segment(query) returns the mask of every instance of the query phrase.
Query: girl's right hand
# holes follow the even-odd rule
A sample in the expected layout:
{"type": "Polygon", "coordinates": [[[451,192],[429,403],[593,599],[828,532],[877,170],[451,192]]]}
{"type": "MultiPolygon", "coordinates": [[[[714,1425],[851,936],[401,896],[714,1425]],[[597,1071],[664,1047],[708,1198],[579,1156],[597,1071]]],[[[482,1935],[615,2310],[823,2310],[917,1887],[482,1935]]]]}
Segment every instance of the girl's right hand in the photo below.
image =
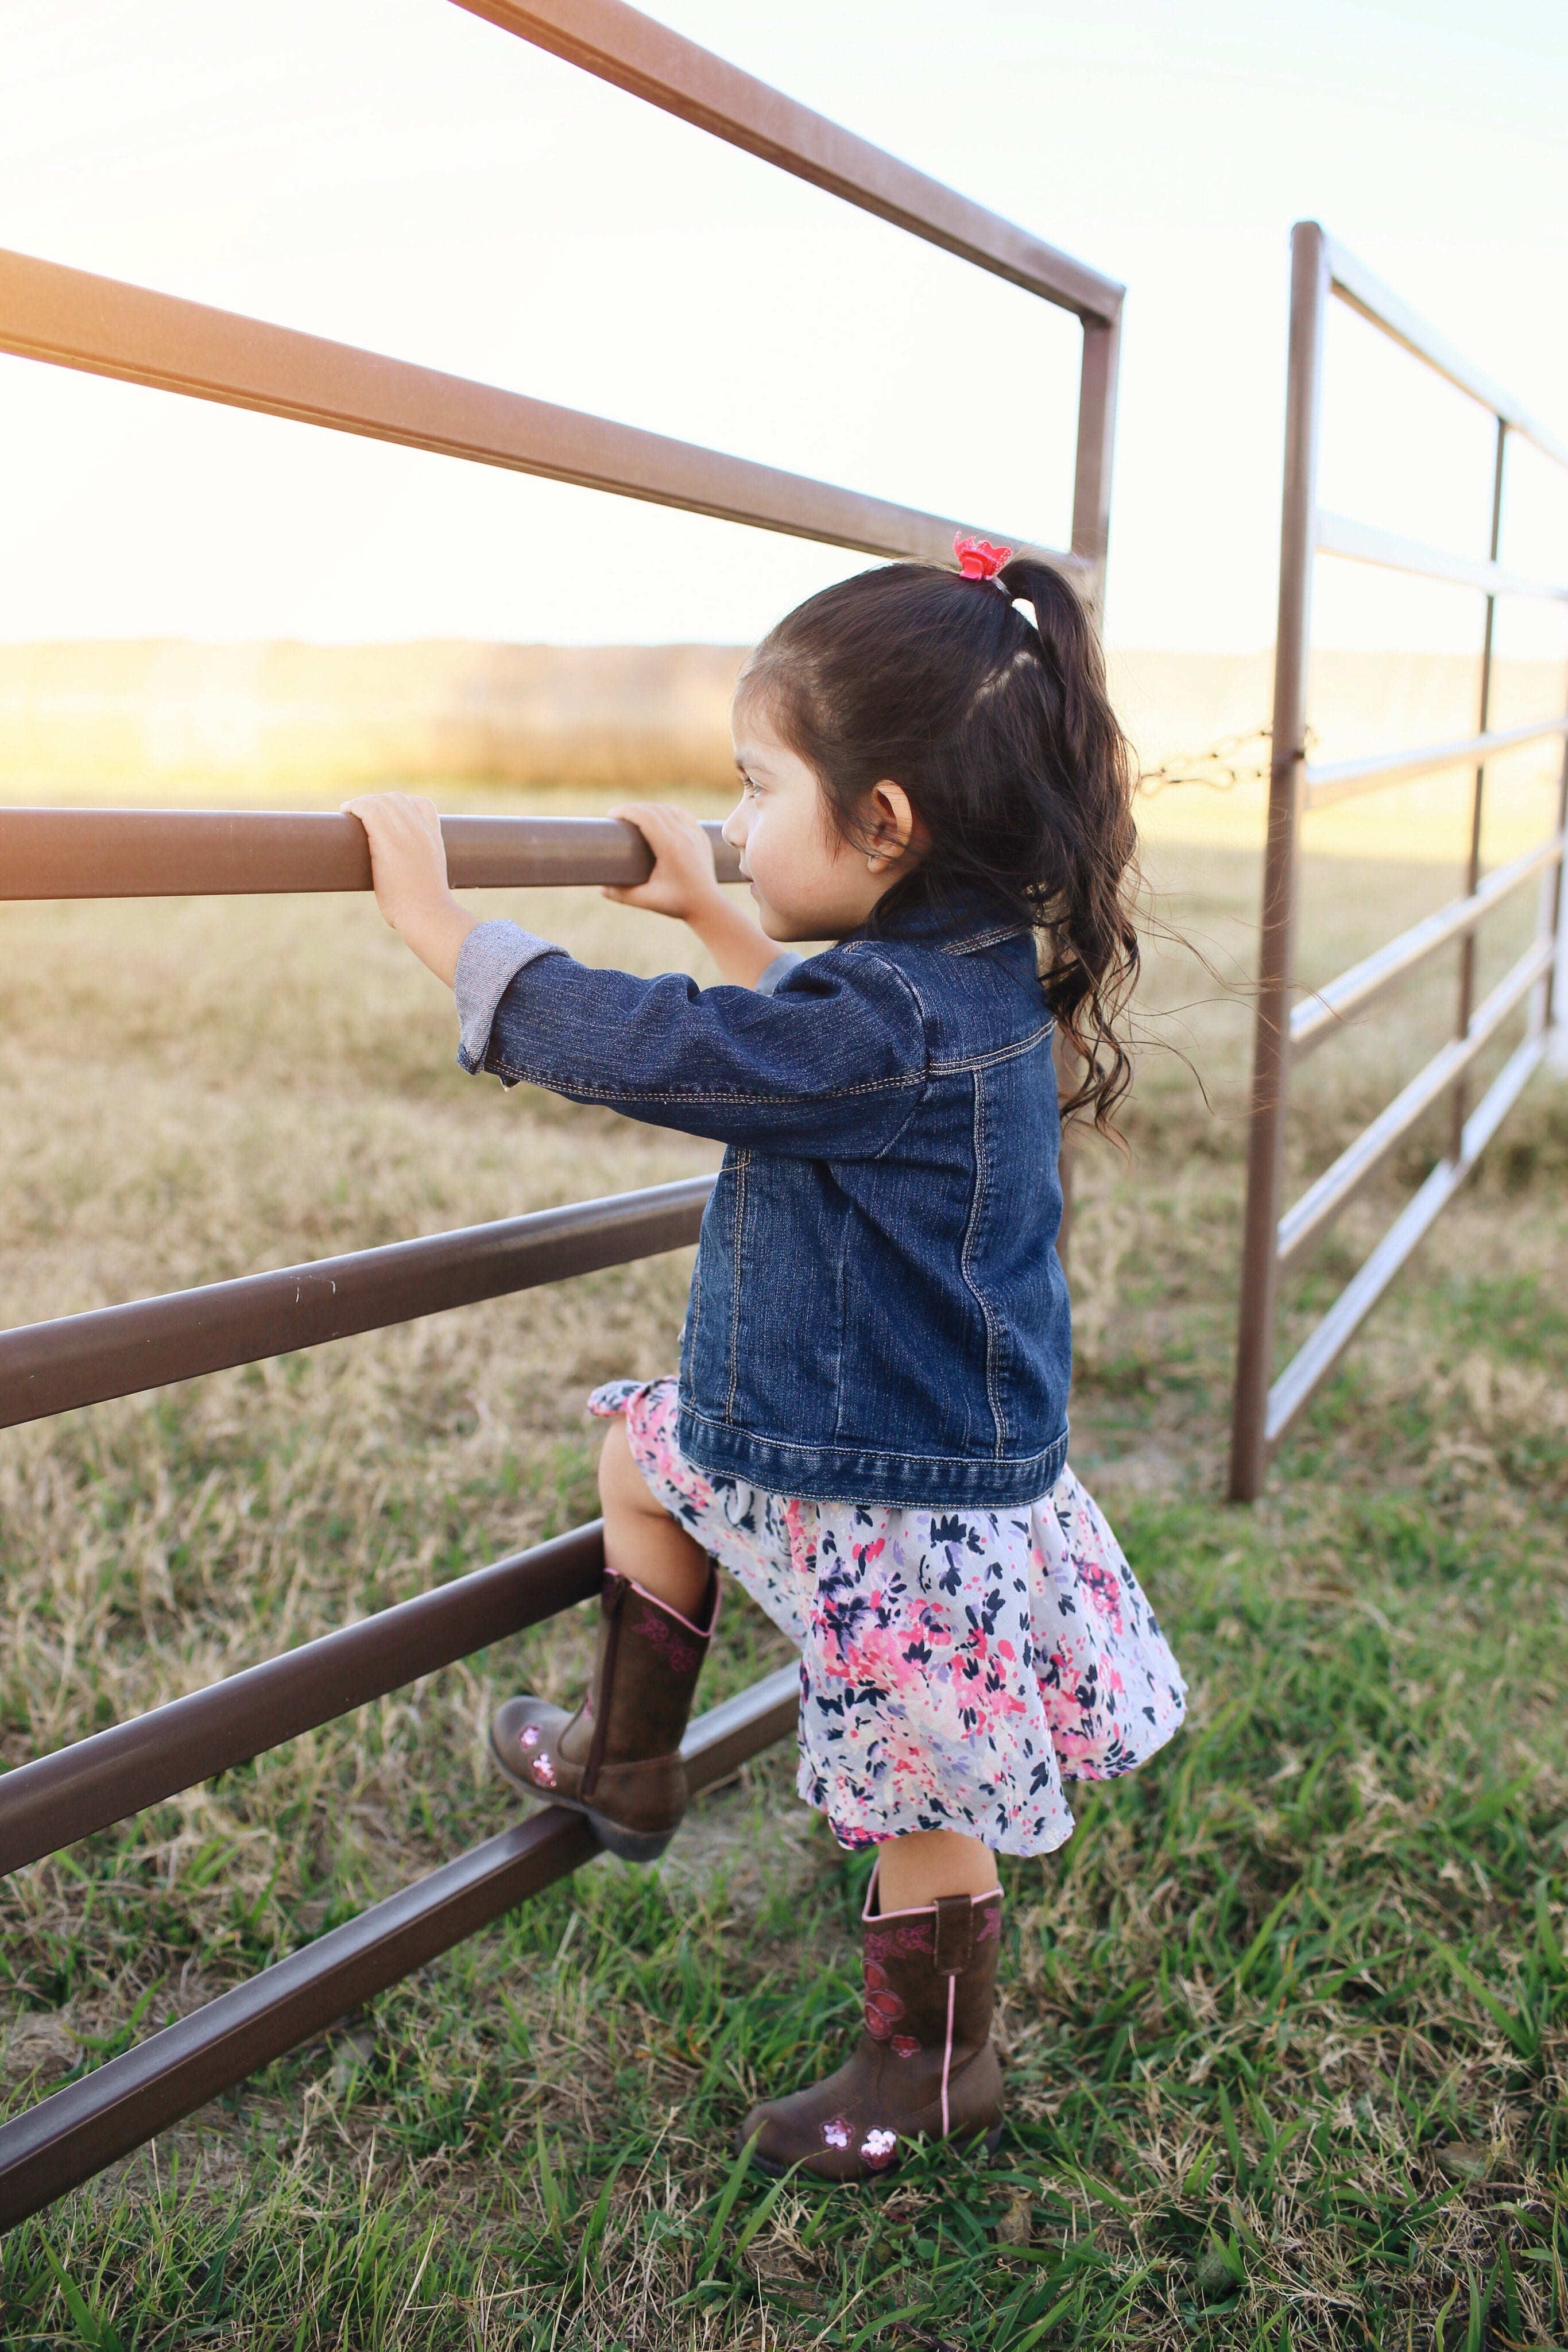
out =
{"type": "Polygon", "coordinates": [[[637,886],[605,886],[601,895],[614,902],[656,911],[677,919],[699,923],[717,907],[728,906],[716,877],[713,847],[697,820],[685,809],[667,803],[641,803],[620,805],[608,813],[634,825],[643,835],[654,856],[654,870],[646,881],[637,886]]]}

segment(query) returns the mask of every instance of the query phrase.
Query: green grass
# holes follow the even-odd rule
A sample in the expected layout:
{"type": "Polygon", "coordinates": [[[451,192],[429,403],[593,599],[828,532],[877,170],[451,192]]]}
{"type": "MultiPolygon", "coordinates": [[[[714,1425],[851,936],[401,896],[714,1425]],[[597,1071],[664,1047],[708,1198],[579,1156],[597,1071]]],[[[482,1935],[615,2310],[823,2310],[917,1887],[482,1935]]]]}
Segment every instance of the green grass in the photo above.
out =
{"type": "MultiPolygon", "coordinates": [[[[1003,2011],[1010,2126],[995,2167],[940,2150],[868,2189],[828,2193],[737,2172],[732,2135],[749,2101],[831,2063],[856,2012],[854,1920],[865,1873],[794,1805],[791,1759],[777,1752],[699,1804],[659,1869],[599,1864],[513,1915],[0,2242],[0,2342],[21,2346],[646,2347],[994,2346],[998,2351],[1568,2347],[1568,1101],[1542,1082],[1311,1412],[1251,1511],[1219,1503],[1240,1175],[1234,1099],[1244,1018],[1223,1001],[1190,1017],[1216,1114],[1168,1057],[1145,1069],[1130,1171],[1096,1152],[1082,1162],[1075,1464],[1108,1507],[1192,1682],[1189,1728],[1142,1774],[1080,1795],[1078,1833],[1051,1863],[1009,1866],[1003,2011]]],[[[5,1147],[7,1320],[711,1165],[701,1147],[456,1080],[443,1017],[355,908],[103,912],[44,911],[14,914],[0,935],[16,1117],[5,1147]],[[61,1071],[60,1007],[80,1049],[61,1071]]],[[[670,1259],[11,1433],[0,1442],[6,1761],[56,1745],[586,1516],[593,1496],[589,1381],[668,1362],[685,1265],[670,1259]]],[[[525,1678],[565,1695],[585,1665],[591,1622],[576,1612],[18,1875],[0,1894],[6,2095],[12,2111],[516,1817],[483,1752],[489,1706],[525,1678]]],[[[1415,1033],[1392,1024],[1375,1056],[1319,1056],[1296,1133],[1303,1171],[1338,1148],[1415,1033]]],[[[1421,1170],[1419,1151],[1352,1214],[1286,1303],[1291,1328],[1343,1276],[1421,1170]]],[[[1246,914],[1250,874],[1209,856],[1170,872],[1173,917],[1224,945],[1246,914]]],[[[704,1699],[737,1688],[784,1654],[773,1630],[732,1595],[704,1699]]],[[[1357,918],[1375,937],[1448,879],[1380,868],[1357,918]]],[[[563,907],[590,950],[657,959],[673,936],[563,907]]],[[[1194,993],[1174,955],[1155,974],[1167,1005],[1194,993]]]]}

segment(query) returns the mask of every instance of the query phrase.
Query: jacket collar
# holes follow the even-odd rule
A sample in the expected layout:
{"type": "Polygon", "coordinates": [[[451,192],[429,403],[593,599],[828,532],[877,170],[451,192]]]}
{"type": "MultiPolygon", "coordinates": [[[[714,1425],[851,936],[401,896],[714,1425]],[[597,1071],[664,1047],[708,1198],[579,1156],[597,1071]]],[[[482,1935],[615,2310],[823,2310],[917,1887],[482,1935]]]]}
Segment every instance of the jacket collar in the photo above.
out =
{"type": "Polygon", "coordinates": [[[921,898],[891,910],[879,920],[869,921],[847,935],[843,945],[854,940],[903,940],[935,947],[952,954],[972,953],[1008,939],[1023,936],[1030,929],[998,896],[974,888],[949,892],[937,899],[921,898]]]}

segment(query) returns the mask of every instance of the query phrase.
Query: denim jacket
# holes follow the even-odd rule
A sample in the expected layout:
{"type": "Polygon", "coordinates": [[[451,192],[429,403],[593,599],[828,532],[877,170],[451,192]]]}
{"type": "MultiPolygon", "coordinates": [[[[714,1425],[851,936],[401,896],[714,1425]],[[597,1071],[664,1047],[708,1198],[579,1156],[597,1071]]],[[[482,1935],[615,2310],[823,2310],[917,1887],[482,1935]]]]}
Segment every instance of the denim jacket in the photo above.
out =
{"type": "Polygon", "coordinates": [[[909,916],[765,974],[772,992],[592,969],[508,922],[480,924],[465,940],[456,976],[461,1064],[728,1146],[703,1223],[681,1352],[678,1434],[682,1452],[697,1469],[800,1498],[924,1507],[1017,1508],[1047,1494],[1065,1464],[1071,1337],[1067,1293],[1055,1246],[1061,1212],[1052,1031],[1030,932],[972,904],[965,912],[909,916]]]}

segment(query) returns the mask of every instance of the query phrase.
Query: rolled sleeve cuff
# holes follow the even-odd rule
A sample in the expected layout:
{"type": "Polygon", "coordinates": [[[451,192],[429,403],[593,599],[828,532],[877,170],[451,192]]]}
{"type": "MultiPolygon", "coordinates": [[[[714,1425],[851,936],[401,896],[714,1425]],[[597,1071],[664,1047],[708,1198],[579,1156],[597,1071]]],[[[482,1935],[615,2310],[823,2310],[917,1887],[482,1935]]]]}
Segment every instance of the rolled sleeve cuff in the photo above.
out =
{"type": "Polygon", "coordinates": [[[459,952],[454,984],[461,1033],[456,1059],[465,1071],[474,1075],[483,1070],[497,1008],[516,974],[543,956],[562,951],[555,943],[528,932],[510,920],[496,919],[479,923],[468,933],[459,952]]]}
{"type": "Polygon", "coordinates": [[[790,972],[805,960],[798,951],[786,948],[767,966],[755,983],[756,992],[768,995],[773,994],[790,972]]]}

